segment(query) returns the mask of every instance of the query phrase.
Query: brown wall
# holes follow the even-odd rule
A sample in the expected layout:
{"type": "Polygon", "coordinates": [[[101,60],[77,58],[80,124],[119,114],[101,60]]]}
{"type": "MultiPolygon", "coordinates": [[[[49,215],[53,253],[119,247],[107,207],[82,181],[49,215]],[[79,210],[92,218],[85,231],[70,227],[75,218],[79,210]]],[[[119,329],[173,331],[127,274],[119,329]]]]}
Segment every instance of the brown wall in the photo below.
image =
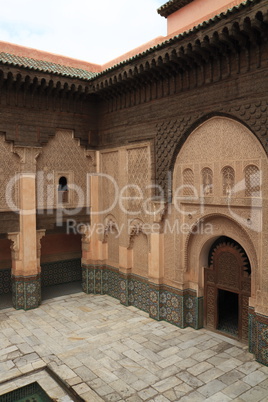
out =
{"type": "Polygon", "coordinates": [[[7,239],[0,239],[0,269],[11,268],[12,264],[11,259],[11,251],[10,247],[11,245],[11,241],[7,239]]]}
{"type": "Polygon", "coordinates": [[[41,243],[41,263],[50,262],[60,261],[65,260],[76,258],[81,258],[81,235],[68,234],[49,234],[42,238],[41,243]]]}

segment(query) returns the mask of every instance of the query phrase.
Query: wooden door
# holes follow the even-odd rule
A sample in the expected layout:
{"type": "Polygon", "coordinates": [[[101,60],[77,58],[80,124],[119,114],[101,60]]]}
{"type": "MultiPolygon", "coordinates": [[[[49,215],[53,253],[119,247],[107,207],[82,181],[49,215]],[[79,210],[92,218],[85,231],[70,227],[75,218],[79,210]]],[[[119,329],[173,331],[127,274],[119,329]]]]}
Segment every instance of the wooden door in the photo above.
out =
{"type": "Polygon", "coordinates": [[[238,295],[238,340],[247,341],[248,337],[248,300],[250,296],[251,284],[250,276],[251,272],[249,261],[245,252],[240,245],[231,239],[224,237],[216,241],[212,247],[210,253],[210,264],[209,268],[205,268],[205,276],[204,280],[205,292],[204,317],[204,324],[206,328],[213,330],[218,330],[219,318],[219,304],[218,299],[220,290],[234,293],[238,295]]]}

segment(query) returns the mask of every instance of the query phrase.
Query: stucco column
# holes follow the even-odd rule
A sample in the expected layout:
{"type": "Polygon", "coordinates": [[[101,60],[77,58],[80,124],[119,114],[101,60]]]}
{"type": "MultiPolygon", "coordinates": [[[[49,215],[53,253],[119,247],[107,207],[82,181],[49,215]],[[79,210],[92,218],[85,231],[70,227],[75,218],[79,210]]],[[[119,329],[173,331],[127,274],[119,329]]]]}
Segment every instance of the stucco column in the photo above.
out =
{"type": "Polygon", "coordinates": [[[161,285],[163,280],[164,272],[164,233],[154,232],[150,234],[151,238],[151,251],[149,255],[149,263],[148,276],[150,287],[150,304],[149,311],[150,317],[160,320],[160,305],[161,285]]]}
{"type": "Polygon", "coordinates": [[[30,309],[35,308],[40,304],[41,300],[40,271],[40,264],[37,253],[36,215],[36,159],[40,152],[40,149],[34,148],[27,148],[15,147],[14,151],[20,158],[20,172],[17,178],[19,193],[19,204],[20,226],[20,231],[15,241],[14,235],[10,234],[9,238],[13,241],[12,264],[13,298],[13,304],[16,309],[30,309]]]}
{"type": "MultiPolygon", "coordinates": [[[[129,215],[125,212],[127,212],[127,202],[122,200],[122,206],[120,202],[119,224],[122,229],[122,233],[120,237],[119,254],[119,295],[118,295],[120,302],[124,305],[129,305],[129,280],[132,269],[133,263],[133,250],[130,246],[129,219],[129,215]]],[[[120,167],[119,172],[119,176],[120,177],[116,178],[118,185],[121,191],[128,183],[128,154],[126,149],[120,149],[118,155],[119,160],[118,161],[120,167]]],[[[122,194],[126,196],[125,192],[122,194]]]]}
{"type": "Polygon", "coordinates": [[[84,227],[84,234],[82,237],[82,263],[83,281],[82,283],[83,291],[87,293],[102,293],[102,279],[103,263],[106,257],[106,248],[101,239],[100,214],[99,208],[100,204],[99,200],[100,196],[101,182],[102,178],[96,174],[88,176],[90,189],[90,206],[91,210],[90,219],[90,225],[84,227]]]}
{"type": "Polygon", "coordinates": [[[151,252],[149,256],[149,270],[148,275],[150,282],[157,284],[161,284],[164,274],[164,234],[162,233],[151,233],[151,252]]]}

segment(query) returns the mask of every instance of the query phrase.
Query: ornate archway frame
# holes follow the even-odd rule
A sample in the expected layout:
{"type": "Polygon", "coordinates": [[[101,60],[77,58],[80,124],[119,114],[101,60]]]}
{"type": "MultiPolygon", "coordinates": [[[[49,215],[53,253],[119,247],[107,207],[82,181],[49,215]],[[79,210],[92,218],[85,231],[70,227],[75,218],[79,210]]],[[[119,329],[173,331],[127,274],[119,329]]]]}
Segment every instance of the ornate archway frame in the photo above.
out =
{"type": "Polygon", "coordinates": [[[211,246],[216,239],[221,236],[226,236],[232,238],[242,246],[247,254],[251,265],[252,277],[251,297],[255,298],[258,288],[259,290],[259,263],[255,246],[248,232],[238,223],[232,218],[224,214],[218,213],[211,213],[199,219],[193,224],[190,232],[186,238],[184,252],[184,272],[185,282],[191,282],[195,284],[198,291],[198,296],[202,297],[204,293],[204,268],[207,267],[208,255],[211,246]],[[201,223],[199,222],[210,223],[213,228],[213,233],[208,234],[204,233],[201,234],[195,233],[195,229],[201,223]]]}

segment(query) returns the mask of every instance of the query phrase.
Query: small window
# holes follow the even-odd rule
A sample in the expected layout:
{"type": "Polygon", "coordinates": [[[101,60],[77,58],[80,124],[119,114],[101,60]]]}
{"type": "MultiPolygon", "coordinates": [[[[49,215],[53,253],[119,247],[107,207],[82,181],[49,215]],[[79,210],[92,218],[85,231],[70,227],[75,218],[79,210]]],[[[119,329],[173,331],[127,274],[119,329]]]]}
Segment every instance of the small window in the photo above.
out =
{"type": "Polygon", "coordinates": [[[194,196],[194,174],[192,170],[190,169],[185,169],[183,172],[183,195],[186,196],[194,196]]]}
{"type": "Polygon", "coordinates": [[[257,166],[253,165],[248,165],[245,170],[245,196],[247,197],[251,197],[251,196],[255,197],[259,197],[260,195],[260,172],[257,166]]]}
{"type": "Polygon", "coordinates": [[[212,195],[213,191],[213,173],[211,169],[209,168],[204,168],[202,171],[202,177],[203,195],[205,196],[212,195]]]}
{"type": "Polygon", "coordinates": [[[233,191],[233,189],[235,182],[235,172],[233,168],[229,166],[225,166],[222,171],[223,187],[223,195],[230,196],[233,191]]]}
{"type": "Polygon", "coordinates": [[[69,202],[69,198],[68,187],[67,179],[65,176],[61,176],[59,179],[58,190],[58,202],[61,203],[67,203],[69,202]]]}

